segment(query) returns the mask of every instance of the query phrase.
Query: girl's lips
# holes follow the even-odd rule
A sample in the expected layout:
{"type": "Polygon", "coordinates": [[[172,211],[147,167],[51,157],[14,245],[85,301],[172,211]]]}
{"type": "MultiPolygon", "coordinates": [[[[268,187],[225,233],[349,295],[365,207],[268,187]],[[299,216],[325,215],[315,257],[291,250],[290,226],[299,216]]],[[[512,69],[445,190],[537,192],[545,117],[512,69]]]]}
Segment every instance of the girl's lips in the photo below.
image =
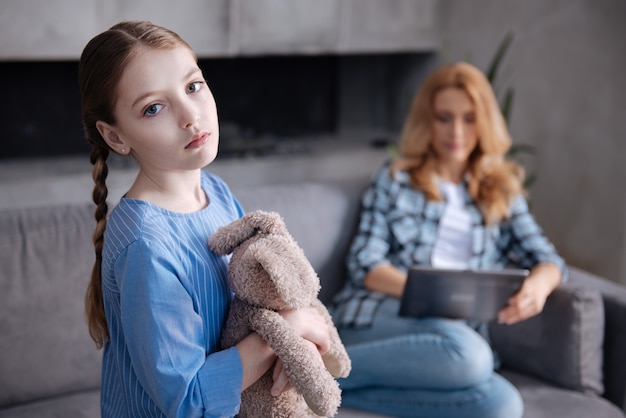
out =
{"type": "Polygon", "coordinates": [[[203,133],[197,134],[192,137],[192,141],[184,148],[188,149],[199,148],[201,147],[208,142],[209,137],[209,133],[204,132],[203,133]]]}

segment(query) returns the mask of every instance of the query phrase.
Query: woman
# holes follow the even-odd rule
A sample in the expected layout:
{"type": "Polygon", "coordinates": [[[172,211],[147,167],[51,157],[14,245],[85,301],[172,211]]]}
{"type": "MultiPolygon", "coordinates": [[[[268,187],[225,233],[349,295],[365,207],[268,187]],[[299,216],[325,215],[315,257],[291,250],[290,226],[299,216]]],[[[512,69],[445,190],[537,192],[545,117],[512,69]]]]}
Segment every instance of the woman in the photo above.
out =
{"type": "Polygon", "coordinates": [[[491,86],[482,72],[467,63],[455,63],[440,68],[429,76],[415,98],[400,139],[401,157],[384,166],[375,176],[364,196],[360,223],[348,257],[349,281],[337,297],[334,316],[353,365],[351,375],[341,381],[344,405],[402,417],[521,417],[523,410],[521,397],[512,385],[494,372],[494,358],[488,342],[485,325],[441,318],[413,319],[398,317],[399,301],[410,265],[418,264],[447,268],[497,269],[513,263],[531,271],[519,291],[499,313],[498,321],[509,325],[540,313],[548,296],[560,283],[564,275],[564,263],[529,213],[523,194],[521,167],[505,158],[511,140],[491,86]]]}

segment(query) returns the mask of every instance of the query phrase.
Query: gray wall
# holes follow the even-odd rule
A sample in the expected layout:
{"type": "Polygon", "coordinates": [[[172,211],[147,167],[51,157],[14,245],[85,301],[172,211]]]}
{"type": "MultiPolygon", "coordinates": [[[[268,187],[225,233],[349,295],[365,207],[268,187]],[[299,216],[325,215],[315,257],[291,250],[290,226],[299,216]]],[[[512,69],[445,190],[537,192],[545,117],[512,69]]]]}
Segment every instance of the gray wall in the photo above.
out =
{"type": "MultiPolygon", "coordinates": [[[[441,55],[445,60],[469,59],[481,68],[486,67],[497,45],[508,30],[515,32],[515,39],[507,57],[501,81],[515,89],[516,96],[510,125],[515,142],[536,145],[538,154],[524,159],[528,172],[537,172],[538,180],[530,190],[532,210],[546,232],[569,263],[626,285],[626,192],[621,182],[626,178],[626,166],[618,161],[625,155],[626,117],[626,51],[623,44],[626,39],[626,0],[401,0],[326,0],[319,6],[333,11],[337,23],[346,18],[353,32],[340,31],[333,46],[315,49],[324,52],[367,51],[422,51],[440,47],[441,55]],[[371,25],[378,19],[380,26],[371,25]]],[[[0,56],[6,59],[76,58],[86,39],[103,28],[102,21],[143,16],[143,8],[135,9],[120,0],[79,0],[47,2],[41,0],[3,1],[3,12],[0,16],[0,56]],[[40,24],[23,25],[34,21],[40,24]]],[[[248,8],[280,6],[278,1],[234,0],[202,3],[206,13],[189,14],[186,7],[177,7],[170,17],[169,0],[160,0],[147,18],[163,17],[169,26],[187,28],[190,21],[206,15],[217,21],[203,28],[228,31],[226,35],[200,32],[191,40],[199,45],[202,55],[229,55],[248,50],[232,43],[246,41],[241,31],[251,29],[240,18],[248,8]],[[214,7],[225,12],[215,14],[214,7]]],[[[407,78],[405,92],[396,92],[407,104],[421,74],[407,78]]],[[[397,115],[383,115],[392,126],[401,125],[403,105],[397,105],[397,115]]],[[[344,112],[340,128],[350,128],[352,114],[344,112]]],[[[307,35],[298,25],[291,25],[294,34],[307,35]]],[[[195,0],[183,0],[182,5],[196,4],[195,0]]],[[[275,13],[265,13],[264,17],[270,20],[275,13]]],[[[298,5],[312,4],[305,0],[299,0],[298,5]]],[[[345,21],[334,28],[346,28],[345,21]]],[[[283,53],[295,52],[288,48],[283,53]]]]}
{"type": "Polygon", "coordinates": [[[470,60],[482,68],[486,68],[494,51],[506,32],[511,29],[516,36],[506,59],[501,81],[514,89],[516,94],[510,128],[515,142],[533,144],[537,149],[537,155],[526,157],[527,171],[536,172],[539,178],[530,190],[532,210],[546,232],[569,263],[626,284],[626,190],[623,182],[626,177],[626,165],[622,160],[626,155],[626,47],[626,2],[622,0],[471,0],[443,0],[441,9],[443,54],[447,60],[470,60]]]}

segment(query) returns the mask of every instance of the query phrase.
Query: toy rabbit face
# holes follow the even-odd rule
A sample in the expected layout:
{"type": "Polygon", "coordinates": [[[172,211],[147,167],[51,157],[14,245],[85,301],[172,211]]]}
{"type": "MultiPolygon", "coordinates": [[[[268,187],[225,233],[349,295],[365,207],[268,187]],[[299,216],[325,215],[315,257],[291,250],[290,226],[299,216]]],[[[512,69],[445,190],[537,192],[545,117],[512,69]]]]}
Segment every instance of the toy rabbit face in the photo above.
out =
{"type": "Polygon", "coordinates": [[[285,236],[268,234],[258,238],[248,245],[237,248],[233,253],[233,258],[238,261],[230,264],[233,268],[229,271],[229,282],[236,295],[252,304],[276,310],[293,309],[308,306],[317,296],[319,289],[319,280],[311,265],[294,241],[285,236]]]}

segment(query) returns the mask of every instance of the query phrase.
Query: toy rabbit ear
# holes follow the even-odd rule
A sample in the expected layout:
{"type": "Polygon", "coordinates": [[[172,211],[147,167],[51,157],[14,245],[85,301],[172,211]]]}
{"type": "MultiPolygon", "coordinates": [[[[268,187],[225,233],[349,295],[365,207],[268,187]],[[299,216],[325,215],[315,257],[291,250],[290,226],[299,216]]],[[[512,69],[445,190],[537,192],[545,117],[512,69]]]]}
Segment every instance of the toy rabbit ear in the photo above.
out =
{"type": "Polygon", "coordinates": [[[226,255],[232,253],[235,248],[245,241],[261,232],[266,233],[286,233],[286,228],[279,214],[275,212],[254,211],[249,213],[227,225],[220,228],[209,238],[209,246],[217,255],[226,255]]]}
{"type": "Polygon", "coordinates": [[[250,224],[257,228],[257,232],[282,235],[288,235],[287,229],[281,216],[276,212],[267,212],[259,210],[248,214],[250,224]]]}

